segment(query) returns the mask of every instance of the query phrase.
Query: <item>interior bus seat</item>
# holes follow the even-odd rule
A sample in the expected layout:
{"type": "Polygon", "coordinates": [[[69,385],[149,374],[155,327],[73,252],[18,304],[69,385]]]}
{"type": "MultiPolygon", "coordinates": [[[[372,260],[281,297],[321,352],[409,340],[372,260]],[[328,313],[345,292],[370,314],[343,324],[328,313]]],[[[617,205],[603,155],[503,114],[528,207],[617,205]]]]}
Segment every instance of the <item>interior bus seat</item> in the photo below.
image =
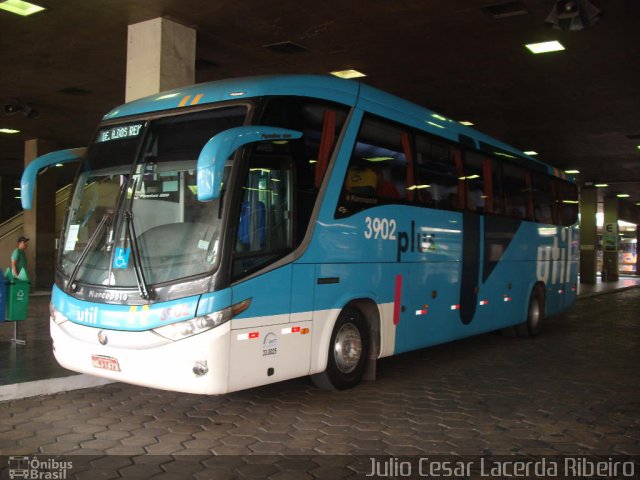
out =
{"type": "Polygon", "coordinates": [[[375,171],[370,168],[354,166],[351,166],[348,170],[345,182],[345,190],[356,195],[360,195],[375,196],[378,188],[378,178],[375,171]]]}
{"type": "Polygon", "coordinates": [[[262,249],[265,245],[266,237],[266,209],[265,204],[261,201],[255,202],[243,201],[238,229],[238,239],[243,251],[249,251],[262,249]],[[252,226],[252,203],[258,210],[258,216],[257,225],[252,226]],[[257,238],[252,235],[257,235],[258,245],[255,244],[257,238]],[[252,238],[253,236],[253,246],[252,243],[252,238]]]}

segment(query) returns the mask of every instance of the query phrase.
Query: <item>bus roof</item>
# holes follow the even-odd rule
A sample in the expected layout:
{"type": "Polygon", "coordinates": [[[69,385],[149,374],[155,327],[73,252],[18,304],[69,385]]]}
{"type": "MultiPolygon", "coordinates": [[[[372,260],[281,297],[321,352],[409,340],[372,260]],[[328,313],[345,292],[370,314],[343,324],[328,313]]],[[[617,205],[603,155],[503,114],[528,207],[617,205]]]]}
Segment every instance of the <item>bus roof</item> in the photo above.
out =
{"type": "Polygon", "coordinates": [[[121,105],[105,115],[102,120],[111,120],[148,113],[184,107],[263,96],[283,95],[304,96],[337,102],[351,106],[358,105],[368,111],[466,145],[490,154],[522,162],[539,170],[565,178],[564,173],[498,140],[443,116],[433,111],[386,92],[359,82],[326,75],[272,75],[235,78],[192,85],[156,94],[121,105]]]}

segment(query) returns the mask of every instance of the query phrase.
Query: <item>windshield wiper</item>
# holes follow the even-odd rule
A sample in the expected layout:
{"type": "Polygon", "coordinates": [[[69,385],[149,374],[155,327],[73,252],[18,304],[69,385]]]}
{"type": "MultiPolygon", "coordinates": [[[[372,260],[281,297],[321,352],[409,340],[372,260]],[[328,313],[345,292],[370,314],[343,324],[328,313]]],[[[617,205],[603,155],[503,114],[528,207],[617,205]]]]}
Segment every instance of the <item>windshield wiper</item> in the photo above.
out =
{"type": "Polygon", "coordinates": [[[69,278],[67,285],[67,292],[75,292],[76,290],[75,280],[80,269],[93,245],[99,236],[108,224],[110,224],[113,216],[113,212],[106,212],[84,248],[79,257],[69,278]]]}
{"type": "Polygon", "coordinates": [[[128,210],[124,212],[126,227],[126,231],[130,242],[133,255],[134,269],[136,279],[141,296],[145,300],[150,300],[155,298],[155,292],[149,289],[148,285],[145,278],[141,263],[140,251],[138,246],[133,219],[132,211],[128,210]]]}

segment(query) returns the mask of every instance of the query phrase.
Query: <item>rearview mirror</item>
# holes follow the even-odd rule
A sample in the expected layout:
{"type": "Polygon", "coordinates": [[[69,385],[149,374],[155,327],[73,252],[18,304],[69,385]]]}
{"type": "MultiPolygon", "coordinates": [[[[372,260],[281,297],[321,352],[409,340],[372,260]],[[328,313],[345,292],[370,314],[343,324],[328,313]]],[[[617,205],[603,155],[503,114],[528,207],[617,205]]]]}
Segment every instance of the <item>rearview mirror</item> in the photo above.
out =
{"type": "Polygon", "coordinates": [[[219,133],[210,139],[203,148],[197,161],[197,196],[199,201],[208,201],[220,198],[223,171],[227,159],[237,150],[244,145],[251,143],[263,141],[278,141],[300,139],[303,132],[270,126],[253,125],[232,128],[219,133]]]}
{"type": "Polygon", "coordinates": [[[73,149],[69,149],[52,152],[36,158],[30,163],[26,167],[21,179],[21,201],[23,210],[30,210],[32,206],[33,195],[35,188],[37,176],[40,170],[52,165],[61,164],[82,160],[86,154],[87,148],[77,148],[73,149]]]}

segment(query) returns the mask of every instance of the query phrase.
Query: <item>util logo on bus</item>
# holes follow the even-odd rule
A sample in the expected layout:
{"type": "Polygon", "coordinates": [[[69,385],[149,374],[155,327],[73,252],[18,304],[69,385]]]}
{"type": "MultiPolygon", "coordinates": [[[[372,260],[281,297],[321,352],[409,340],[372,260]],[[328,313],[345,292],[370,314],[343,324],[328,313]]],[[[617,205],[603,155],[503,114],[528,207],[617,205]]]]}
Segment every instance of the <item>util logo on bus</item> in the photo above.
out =
{"type": "Polygon", "coordinates": [[[83,309],[78,311],[76,317],[77,321],[81,323],[92,324],[94,325],[98,323],[98,307],[91,307],[83,309]]]}
{"type": "Polygon", "coordinates": [[[565,283],[571,281],[571,260],[573,255],[572,248],[573,234],[571,228],[567,229],[561,229],[560,236],[560,241],[564,244],[566,241],[567,248],[559,247],[559,240],[556,234],[553,238],[553,245],[539,246],[537,249],[537,262],[536,275],[538,280],[546,284],[550,284],[565,283]]]}

